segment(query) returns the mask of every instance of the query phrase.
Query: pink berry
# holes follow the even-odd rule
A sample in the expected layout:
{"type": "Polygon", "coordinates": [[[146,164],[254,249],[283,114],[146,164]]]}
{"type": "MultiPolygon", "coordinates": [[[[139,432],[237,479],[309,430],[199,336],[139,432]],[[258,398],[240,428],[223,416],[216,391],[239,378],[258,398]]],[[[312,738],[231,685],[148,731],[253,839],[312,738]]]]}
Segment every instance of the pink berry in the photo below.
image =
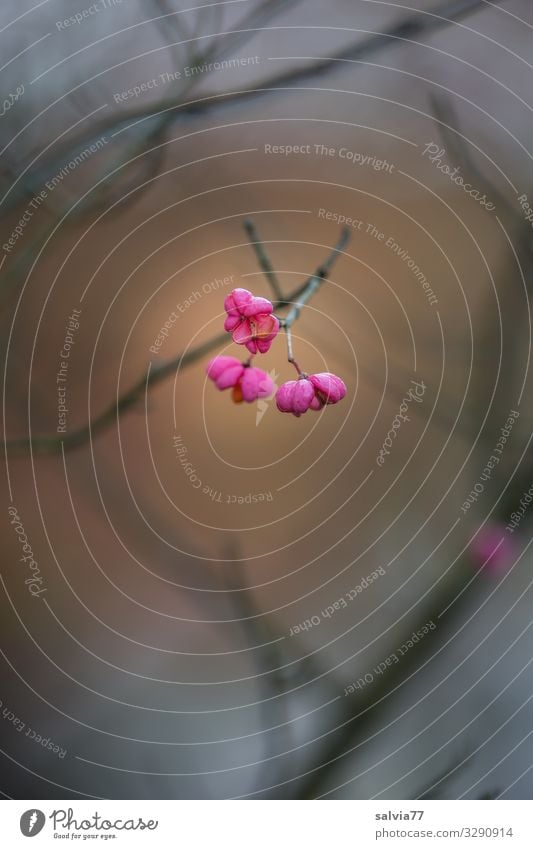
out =
{"type": "Polygon", "coordinates": [[[221,390],[232,388],[232,399],[237,403],[244,401],[249,403],[261,398],[269,397],[274,392],[274,384],[271,377],[261,369],[242,363],[237,358],[226,356],[217,356],[208,363],[206,370],[208,377],[214,381],[216,386],[221,390]]]}
{"type": "Polygon", "coordinates": [[[245,345],[251,354],[266,353],[270,347],[279,330],[279,320],[272,314],[273,306],[271,302],[264,298],[254,296],[246,289],[237,288],[226,298],[224,304],[227,314],[224,326],[225,330],[232,333],[233,339],[237,344],[245,345]]]}
{"type": "Polygon", "coordinates": [[[289,412],[298,417],[309,409],[320,410],[325,404],[334,404],[341,400],[346,394],[346,387],[343,381],[335,375],[328,373],[320,373],[284,383],[278,390],[276,394],[276,401],[278,409],[282,412],[289,412]]]}

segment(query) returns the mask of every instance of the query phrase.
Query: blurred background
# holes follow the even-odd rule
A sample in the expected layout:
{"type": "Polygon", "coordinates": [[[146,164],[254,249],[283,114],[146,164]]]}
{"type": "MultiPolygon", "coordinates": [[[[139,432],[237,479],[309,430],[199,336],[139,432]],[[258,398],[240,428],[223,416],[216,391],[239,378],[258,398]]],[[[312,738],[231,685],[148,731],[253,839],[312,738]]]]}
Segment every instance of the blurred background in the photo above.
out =
{"type": "MultiPolygon", "coordinates": [[[[1,568],[1,792],[11,798],[529,798],[533,788],[531,637],[531,329],[533,164],[531,154],[533,11],[527,0],[396,3],[382,0],[233,0],[192,6],[175,0],[53,0],[37,3],[5,1],[0,12],[3,100],[0,144],[4,503],[1,568]],[[238,406],[206,380],[205,365],[214,354],[241,355],[229,336],[221,338],[225,297],[237,286],[276,300],[242,223],[251,218],[286,298],[319,270],[347,226],[349,238],[319,290],[293,327],[295,354],[305,371],[338,373],[348,386],[343,402],[297,418],[279,413],[273,400],[238,406]]],[[[260,362],[278,385],[293,377],[282,334],[260,362]]]]}

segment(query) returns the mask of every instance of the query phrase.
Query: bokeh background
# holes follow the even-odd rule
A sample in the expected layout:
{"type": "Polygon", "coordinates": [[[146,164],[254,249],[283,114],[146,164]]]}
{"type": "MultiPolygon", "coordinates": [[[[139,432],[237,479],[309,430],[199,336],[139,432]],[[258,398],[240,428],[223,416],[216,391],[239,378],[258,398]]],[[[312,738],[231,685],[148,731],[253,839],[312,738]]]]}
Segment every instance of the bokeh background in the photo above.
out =
{"type": "MultiPolygon", "coordinates": [[[[533,235],[524,204],[533,199],[532,112],[533,11],[528,0],[396,3],[379,0],[238,0],[197,6],[169,0],[5,2],[0,12],[3,105],[0,159],[4,470],[1,575],[1,792],[11,798],[529,798],[532,792],[531,655],[531,509],[524,497],[533,482],[530,356],[533,235]],[[234,285],[272,296],[242,223],[251,218],[286,294],[317,271],[340,237],[339,216],[352,219],[349,241],[293,330],[297,357],[308,372],[333,371],[347,382],[343,403],[298,418],[278,413],[274,401],[238,406],[206,380],[205,365],[214,353],[240,353],[228,338],[210,345],[222,328],[224,298],[234,285]],[[58,433],[58,370],[72,310],[80,310],[67,365],[65,432],[58,433]],[[413,380],[425,386],[421,402],[412,402],[382,467],[375,461],[413,380]],[[40,573],[39,594],[32,596],[21,525],[40,573]],[[489,473],[486,468],[512,411],[518,414],[489,473]],[[490,208],[451,180],[454,168],[490,208]],[[175,448],[178,436],[195,473],[189,477],[175,448]],[[178,316],[154,354],[155,340],[174,310],[178,316]],[[435,626],[399,654],[411,634],[430,622],[435,626]],[[302,146],[300,153],[269,153],[273,146],[302,146]]],[[[279,384],[293,376],[281,334],[261,363],[279,384]]]]}

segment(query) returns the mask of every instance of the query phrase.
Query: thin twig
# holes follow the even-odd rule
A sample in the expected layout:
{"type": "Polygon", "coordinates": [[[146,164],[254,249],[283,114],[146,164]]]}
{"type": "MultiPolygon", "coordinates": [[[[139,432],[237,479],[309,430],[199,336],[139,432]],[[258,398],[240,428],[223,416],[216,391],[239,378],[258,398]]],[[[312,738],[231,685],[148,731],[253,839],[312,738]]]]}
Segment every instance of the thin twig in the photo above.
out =
{"type": "Polygon", "coordinates": [[[283,293],[279,281],[268,256],[259,237],[254,224],[252,220],[247,218],[244,222],[244,228],[248,236],[257,258],[258,263],[266,278],[278,302],[283,299],[283,293]]]}
{"type": "Polygon", "coordinates": [[[331,268],[339,253],[343,251],[349,239],[349,232],[347,228],[343,228],[339,241],[328,258],[310,279],[282,323],[285,328],[290,328],[298,318],[302,309],[317,291],[327,277],[331,268]]]}
{"type": "Polygon", "coordinates": [[[285,318],[281,320],[281,325],[284,329],[286,334],[288,360],[295,368],[300,377],[306,377],[305,373],[301,369],[294,356],[292,344],[292,334],[291,330],[292,326],[299,317],[302,309],[309,301],[318,290],[328,275],[331,268],[337,257],[344,249],[349,239],[350,233],[346,227],[341,232],[341,237],[331,253],[324,263],[308,281],[296,298],[291,309],[285,318]]]}
{"type": "Polygon", "coordinates": [[[287,356],[288,362],[294,366],[300,378],[301,377],[306,377],[305,373],[301,369],[298,363],[294,357],[292,343],[292,331],[290,325],[286,325],[284,329],[285,329],[286,338],[287,346],[287,356]]]}

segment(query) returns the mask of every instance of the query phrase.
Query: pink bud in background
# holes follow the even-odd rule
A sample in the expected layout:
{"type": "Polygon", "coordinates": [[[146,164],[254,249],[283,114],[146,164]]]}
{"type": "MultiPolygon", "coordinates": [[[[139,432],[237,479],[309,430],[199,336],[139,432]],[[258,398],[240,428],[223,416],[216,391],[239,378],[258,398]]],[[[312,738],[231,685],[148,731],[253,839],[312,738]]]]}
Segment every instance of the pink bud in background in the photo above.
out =
{"type": "Polygon", "coordinates": [[[346,395],[346,387],[343,381],[335,375],[328,373],[322,373],[306,377],[301,377],[297,380],[285,382],[276,392],[276,401],[278,409],[282,412],[289,412],[298,417],[309,409],[319,410],[327,404],[334,404],[341,400],[346,395]]]}
{"type": "Polygon", "coordinates": [[[489,523],[480,529],[470,544],[470,552],[477,568],[483,568],[492,572],[504,572],[511,568],[516,556],[515,546],[509,537],[504,525],[500,523],[489,523]]]}
{"type": "Polygon", "coordinates": [[[221,390],[232,388],[232,399],[236,404],[245,401],[249,403],[261,398],[269,397],[274,392],[274,384],[272,378],[262,370],[242,363],[236,358],[228,356],[217,356],[208,363],[206,370],[208,377],[213,380],[216,386],[221,390]]]}
{"type": "Polygon", "coordinates": [[[237,288],[226,298],[224,304],[227,314],[224,326],[225,330],[232,333],[234,343],[245,345],[252,354],[267,352],[279,330],[279,321],[273,314],[273,304],[267,299],[253,296],[247,289],[237,288]]]}

